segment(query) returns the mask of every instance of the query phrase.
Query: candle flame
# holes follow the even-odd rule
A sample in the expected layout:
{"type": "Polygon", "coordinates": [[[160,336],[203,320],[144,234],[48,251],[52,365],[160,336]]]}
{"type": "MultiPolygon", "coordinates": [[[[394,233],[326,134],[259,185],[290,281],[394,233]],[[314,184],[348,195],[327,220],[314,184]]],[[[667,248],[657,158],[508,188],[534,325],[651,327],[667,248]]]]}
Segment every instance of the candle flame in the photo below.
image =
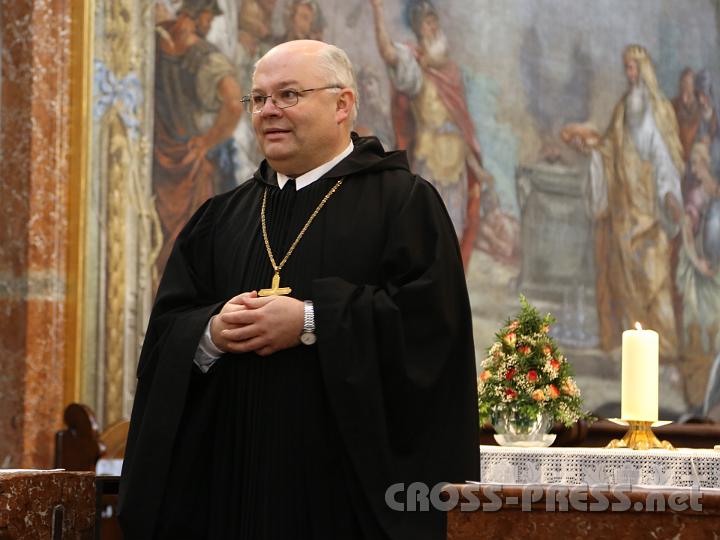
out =
{"type": "Polygon", "coordinates": [[[640,323],[638,322],[636,322],[635,325],[636,330],[642,330],[642,327],[640,323]]]}

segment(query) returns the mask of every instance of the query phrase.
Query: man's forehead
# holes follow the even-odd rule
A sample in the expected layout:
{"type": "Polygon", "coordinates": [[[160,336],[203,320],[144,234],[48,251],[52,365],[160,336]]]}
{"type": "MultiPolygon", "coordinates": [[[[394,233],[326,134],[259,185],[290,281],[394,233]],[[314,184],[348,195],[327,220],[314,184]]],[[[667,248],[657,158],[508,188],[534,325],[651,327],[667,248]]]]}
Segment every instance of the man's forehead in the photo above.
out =
{"type": "Polygon", "coordinates": [[[253,86],[252,90],[257,91],[269,86],[276,88],[298,87],[301,83],[296,79],[291,78],[287,79],[283,79],[279,81],[264,84],[262,78],[259,82],[254,79],[253,82],[253,86]]]}
{"type": "Polygon", "coordinates": [[[281,84],[286,82],[307,83],[318,76],[319,51],[324,44],[302,40],[284,43],[276,47],[266,54],[258,63],[253,78],[253,86],[267,86],[271,85],[276,88],[281,84]]]}
{"type": "Polygon", "coordinates": [[[270,88],[275,89],[290,86],[295,86],[317,82],[316,79],[320,78],[313,62],[304,62],[299,58],[297,62],[281,63],[260,63],[255,72],[252,80],[253,88],[270,88]]]}

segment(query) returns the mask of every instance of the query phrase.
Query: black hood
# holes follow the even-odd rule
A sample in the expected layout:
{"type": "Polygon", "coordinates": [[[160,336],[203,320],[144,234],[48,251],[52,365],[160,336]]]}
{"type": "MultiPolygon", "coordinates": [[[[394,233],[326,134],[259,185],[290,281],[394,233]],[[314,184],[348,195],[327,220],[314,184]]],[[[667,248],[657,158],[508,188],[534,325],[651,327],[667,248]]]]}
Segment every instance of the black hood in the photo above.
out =
{"type": "MultiPolygon", "coordinates": [[[[349,155],[323,176],[323,178],[334,178],[345,177],[359,172],[368,173],[392,170],[401,170],[410,171],[405,151],[397,151],[385,152],[384,148],[376,137],[360,137],[354,131],[351,135],[354,148],[351,154],[349,155]]],[[[276,173],[264,159],[254,174],[254,180],[265,184],[276,185],[276,173]]]]}

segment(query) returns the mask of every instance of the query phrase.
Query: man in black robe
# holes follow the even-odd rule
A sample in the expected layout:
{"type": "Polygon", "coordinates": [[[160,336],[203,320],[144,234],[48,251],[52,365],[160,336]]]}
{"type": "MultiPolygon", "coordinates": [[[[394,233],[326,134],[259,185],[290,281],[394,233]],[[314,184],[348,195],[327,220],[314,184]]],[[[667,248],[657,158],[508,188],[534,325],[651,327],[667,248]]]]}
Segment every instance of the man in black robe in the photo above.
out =
{"type": "MultiPolygon", "coordinates": [[[[127,538],[261,539],[444,539],[445,515],[437,510],[406,512],[391,509],[386,502],[387,489],[396,484],[460,482],[479,478],[478,421],[471,315],[456,235],[439,195],[427,181],[410,173],[404,152],[385,153],[377,139],[351,135],[358,93],[348,58],[339,48],[316,41],[294,41],[274,47],[257,65],[248,102],[258,142],[266,158],[250,182],[204,203],[179,236],[161,281],[138,367],[138,382],[123,470],[120,517],[127,538]],[[291,288],[290,294],[262,296],[271,285],[291,288]]],[[[393,494],[392,499],[402,503],[402,492],[393,494]]]]}

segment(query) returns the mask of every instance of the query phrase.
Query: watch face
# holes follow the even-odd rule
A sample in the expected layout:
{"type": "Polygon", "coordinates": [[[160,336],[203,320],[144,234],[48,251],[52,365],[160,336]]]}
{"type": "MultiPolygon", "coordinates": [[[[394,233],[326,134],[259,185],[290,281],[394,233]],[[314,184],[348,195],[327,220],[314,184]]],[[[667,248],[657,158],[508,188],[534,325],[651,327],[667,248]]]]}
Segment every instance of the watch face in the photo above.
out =
{"type": "Polygon", "coordinates": [[[316,341],[316,336],[314,333],[310,332],[305,332],[301,334],[300,338],[301,342],[305,345],[311,345],[315,343],[316,341]]]}

